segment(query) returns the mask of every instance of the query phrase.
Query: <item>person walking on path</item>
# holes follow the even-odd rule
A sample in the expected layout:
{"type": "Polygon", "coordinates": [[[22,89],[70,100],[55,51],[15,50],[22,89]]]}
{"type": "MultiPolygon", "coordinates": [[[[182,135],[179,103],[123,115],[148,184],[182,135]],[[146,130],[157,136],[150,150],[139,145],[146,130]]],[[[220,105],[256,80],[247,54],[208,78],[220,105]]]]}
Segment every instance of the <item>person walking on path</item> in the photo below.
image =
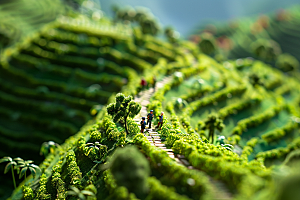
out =
{"type": "Polygon", "coordinates": [[[141,80],[141,85],[143,91],[146,87],[147,85],[147,84],[146,80],[143,78],[141,80]]]}
{"type": "Polygon", "coordinates": [[[146,126],[145,117],[142,117],[142,121],[140,122],[141,128],[141,133],[144,133],[144,130],[146,126]]]}
{"type": "Polygon", "coordinates": [[[158,124],[156,128],[157,128],[161,129],[163,122],[163,116],[164,112],[161,112],[161,115],[159,115],[159,120],[158,124]]]}
{"type": "Polygon", "coordinates": [[[154,115],[153,114],[153,110],[150,110],[150,113],[148,113],[147,118],[147,125],[149,125],[149,129],[151,129],[151,123],[154,115]]]}

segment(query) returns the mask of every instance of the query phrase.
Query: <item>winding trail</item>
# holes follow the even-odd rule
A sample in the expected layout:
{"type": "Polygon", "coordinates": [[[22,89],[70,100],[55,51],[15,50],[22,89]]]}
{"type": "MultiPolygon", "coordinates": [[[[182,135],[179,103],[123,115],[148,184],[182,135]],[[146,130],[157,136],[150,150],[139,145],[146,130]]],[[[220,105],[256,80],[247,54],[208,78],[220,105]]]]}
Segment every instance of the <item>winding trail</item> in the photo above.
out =
{"type": "MultiPolygon", "coordinates": [[[[144,134],[147,138],[150,143],[155,146],[167,152],[168,155],[177,162],[187,167],[188,169],[193,170],[198,170],[193,167],[183,155],[176,155],[176,158],[172,149],[167,149],[167,147],[161,141],[160,134],[153,129],[154,128],[149,129],[146,125],[146,129],[144,130],[144,134]]],[[[140,128],[140,122],[142,117],[146,117],[148,113],[146,106],[150,103],[150,99],[153,94],[157,90],[163,87],[167,82],[171,81],[172,76],[167,76],[162,80],[156,83],[155,91],[153,90],[155,89],[151,88],[147,90],[141,91],[133,100],[141,104],[142,106],[140,113],[134,118],[134,120],[139,126],[140,128]]],[[[207,175],[213,188],[213,199],[216,200],[229,200],[233,199],[232,195],[229,191],[224,183],[211,177],[211,176],[207,175]]]]}

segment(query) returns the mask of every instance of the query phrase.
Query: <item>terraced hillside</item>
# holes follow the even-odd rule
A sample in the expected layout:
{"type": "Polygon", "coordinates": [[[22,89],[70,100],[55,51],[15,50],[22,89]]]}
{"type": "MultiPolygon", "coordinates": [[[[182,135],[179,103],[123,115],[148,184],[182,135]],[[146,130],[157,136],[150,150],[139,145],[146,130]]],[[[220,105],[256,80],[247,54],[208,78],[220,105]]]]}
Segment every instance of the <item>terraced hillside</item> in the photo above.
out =
{"type": "Polygon", "coordinates": [[[173,47],[150,36],[143,37],[137,29],[133,35],[132,30],[120,24],[114,25],[104,22],[100,23],[83,18],[74,19],[63,17],[48,25],[36,35],[16,47],[8,48],[1,57],[2,62],[0,72],[0,99],[1,103],[0,110],[0,130],[1,144],[0,153],[1,157],[9,155],[15,157],[20,156],[26,159],[33,159],[38,163],[44,158],[38,154],[42,143],[51,140],[61,145],[66,139],[77,132],[81,126],[93,117],[117,92],[122,91],[128,94],[135,95],[138,89],[140,81],[139,75],[143,74],[148,81],[152,80],[152,76],[161,72],[160,66],[172,61],[180,60],[181,65],[175,65],[179,68],[192,60],[184,54],[182,48],[170,49],[173,47]],[[154,64],[157,70],[152,72],[154,64]]]}
{"type": "MultiPolygon", "coordinates": [[[[277,11],[277,13],[246,19],[239,19],[225,25],[216,23],[216,26],[212,25],[195,31],[195,33],[198,33],[207,31],[213,34],[219,42],[225,56],[229,59],[235,59],[249,57],[259,58],[254,53],[251,45],[259,39],[272,40],[276,41],[279,45],[283,53],[288,53],[295,57],[300,61],[299,46],[299,38],[300,10],[299,6],[294,6],[293,8],[277,11]]],[[[270,63],[274,64],[274,60],[270,63]]]]}
{"type": "Polygon", "coordinates": [[[50,0],[37,1],[31,0],[26,1],[20,0],[4,0],[0,2],[0,9],[1,11],[0,16],[1,20],[0,25],[0,36],[5,36],[6,40],[2,37],[1,38],[0,44],[7,46],[12,45],[16,42],[22,41],[24,39],[29,35],[37,31],[41,28],[46,24],[56,19],[56,17],[66,12],[66,6],[59,0],[50,1],[50,0]]]}
{"type": "MultiPolygon", "coordinates": [[[[300,100],[299,81],[286,77],[280,72],[261,62],[248,59],[241,59],[237,61],[228,61],[221,64],[199,52],[193,44],[184,41],[175,46],[160,41],[150,36],[144,36],[135,28],[132,35],[124,26],[118,32],[125,31],[123,41],[119,35],[114,36],[113,31],[108,34],[85,28],[79,23],[74,27],[69,20],[66,24],[57,26],[42,34],[19,53],[12,55],[2,70],[8,74],[21,59],[21,55],[31,60],[47,58],[47,63],[54,69],[67,69],[71,66],[65,66],[65,59],[74,55],[78,57],[85,55],[83,60],[90,56],[94,62],[99,63],[114,63],[114,67],[106,69],[128,69],[123,66],[129,66],[130,72],[135,74],[133,79],[128,78],[128,85],[118,89],[126,95],[134,95],[136,101],[142,105],[141,115],[133,119],[129,117],[127,124],[129,133],[125,133],[124,122],[115,123],[104,107],[95,118],[86,123],[77,134],[67,139],[54,153],[50,153],[40,166],[42,173],[35,177],[29,176],[25,182],[25,187],[14,190],[13,199],[74,199],[76,194],[91,195],[89,199],[241,199],[256,199],[257,195],[263,195],[272,191],[275,180],[275,165],[282,165],[284,159],[293,151],[300,148],[299,137],[299,108],[300,100]],[[227,138],[224,142],[234,145],[233,149],[224,147],[217,142],[210,143],[206,123],[210,122],[212,113],[217,113],[216,117],[222,120],[225,126],[221,131],[216,130],[215,135],[223,135],[227,138]],[[141,135],[139,124],[140,116],[145,116],[145,110],[153,109],[155,114],[154,127],[157,123],[157,116],[164,110],[164,123],[161,129],[151,128],[141,135]],[[83,47],[76,50],[73,36],[102,40],[103,36],[110,37],[104,46],[97,46],[98,51],[84,39],[83,47]],[[132,173],[135,168],[126,169],[126,163],[134,162],[141,154],[146,160],[147,165],[150,169],[151,173],[132,173]],[[117,165],[120,173],[137,178],[148,188],[144,194],[136,193],[134,187],[140,187],[133,181],[120,186],[123,179],[115,172],[117,165]],[[63,40],[53,39],[51,46],[48,38],[53,38],[56,32],[63,38],[67,51],[57,59],[51,54],[56,51],[55,45],[63,40]],[[135,157],[136,150],[127,150],[134,152],[132,157],[127,152],[120,160],[121,164],[114,160],[113,152],[133,145],[137,147],[139,155],[135,157]],[[149,83],[154,75],[158,81],[154,92],[153,88],[139,92],[140,77],[144,77],[149,83]],[[67,29],[68,37],[63,36],[67,29]],[[127,162],[121,159],[131,159],[127,162]]],[[[86,73],[94,69],[86,62],[82,70],[86,73]]],[[[50,93],[57,88],[45,85],[50,93]]],[[[115,95],[111,93],[110,102],[115,102],[115,95]]],[[[101,90],[112,92],[106,87],[101,86],[101,90]]],[[[72,88],[65,93],[73,96],[72,88]]],[[[100,99],[89,100],[99,103],[100,99]]],[[[72,83],[81,82],[80,78],[72,83]]],[[[99,27],[99,31],[108,27],[99,27]]],[[[277,198],[270,195],[269,199],[277,198]]],[[[113,75],[120,77],[121,73],[113,75]]],[[[32,70],[31,66],[25,69],[32,70]]],[[[90,99],[86,96],[86,102],[90,99]]]]}
{"type": "MultiPolygon", "coordinates": [[[[285,192],[290,193],[278,181],[291,175],[297,178],[291,166],[293,159],[297,160],[297,153],[300,147],[300,136],[299,127],[300,85],[299,81],[282,73],[261,61],[250,59],[231,60],[220,63],[208,56],[201,53],[195,44],[185,41],[179,41],[175,44],[164,42],[147,34],[143,34],[139,26],[132,27],[111,22],[107,20],[96,22],[82,16],[75,18],[62,17],[45,27],[37,34],[17,46],[7,49],[1,57],[0,80],[0,156],[21,157],[25,159],[33,159],[37,163],[43,158],[38,156],[41,143],[52,140],[60,145],[51,151],[39,166],[41,171],[37,170],[36,176],[29,175],[34,167],[31,163],[21,165],[20,159],[16,159],[17,169],[23,168],[21,174],[28,171],[24,181],[17,180],[18,187],[13,193],[10,199],[165,199],[237,199],[284,199],[285,192]],[[154,110],[154,118],[152,128],[146,127],[146,131],[141,135],[140,118],[146,116],[149,110],[154,110]],[[155,128],[158,123],[158,115],[164,111],[164,122],[161,128],[155,128]],[[145,89],[140,87],[142,77],[149,83],[145,89]],[[226,136],[225,140],[218,139],[218,135],[226,136]],[[158,80],[153,88],[153,77],[158,80]],[[138,114],[129,114],[138,109],[138,114]],[[122,109],[127,106],[132,108],[122,109]]],[[[14,186],[9,173],[1,177],[0,196],[9,196],[8,190],[14,186]]],[[[12,173],[17,177],[16,171],[12,168],[12,173]]]]}

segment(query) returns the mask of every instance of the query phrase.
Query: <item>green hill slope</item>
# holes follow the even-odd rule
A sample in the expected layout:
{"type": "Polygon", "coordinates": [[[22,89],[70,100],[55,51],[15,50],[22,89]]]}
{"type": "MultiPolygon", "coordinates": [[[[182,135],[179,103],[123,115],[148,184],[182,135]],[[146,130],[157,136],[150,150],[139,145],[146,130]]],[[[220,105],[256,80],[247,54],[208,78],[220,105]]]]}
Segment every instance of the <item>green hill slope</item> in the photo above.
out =
{"type": "MultiPolygon", "coordinates": [[[[149,190],[142,199],[217,199],[226,194],[226,199],[252,199],[263,189],[274,183],[272,166],[281,164],[285,157],[295,149],[299,149],[299,82],[292,78],[287,78],[280,72],[261,62],[247,59],[236,62],[228,61],[220,64],[208,56],[199,53],[195,45],[182,41],[177,47],[148,36],[143,36],[136,28],[131,35],[126,28],[122,27],[116,32],[125,32],[124,36],[115,34],[113,27],[101,26],[91,32],[89,27],[78,24],[74,27],[70,21],[53,27],[36,38],[25,48],[15,55],[13,54],[2,69],[6,74],[18,62],[26,63],[27,58],[32,57],[39,61],[46,58],[51,70],[60,65],[59,69],[69,69],[74,58],[86,55],[79,60],[83,62],[89,56],[94,63],[101,57],[100,63],[114,63],[114,67],[108,69],[127,69],[125,66],[135,70],[136,75],[132,79],[128,78],[128,85],[118,89],[126,95],[135,95],[135,101],[142,103],[142,109],[153,109],[156,117],[163,111],[165,112],[164,125],[157,133],[150,129],[144,136],[135,122],[139,123],[140,118],[129,119],[128,124],[129,134],[125,133],[123,122],[114,123],[104,107],[96,117],[83,126],[77,134],[71,137],[46,158],[40,166],[42,174],[34,178],[29,176],[25,183],[33,182],[28,186],[15,190],[12,199],[56,199],[73,199],[65,193],[75,187],[81,190],[88,190],[96,194],[97,199],[137,199],[130,189],[116,184],[117,178],[110,169],[110,157],[117,147],[136,145],[147,160],[151,170],[150,177],[146,178],[149,190]],[[227,136],[225,142],[234,145],[233,152],[216,143],[208,144],[208,133],[203,126],[211,113],[216,113],[224,122],[225,127],[222,131],[216,131],[216,135],[221,134],[227,136]],[[158,81],[155,93],[152,89],[138,93],[140,80],[143,75],[149,83],[155,75],[158,81]],[[87,42],[92,41],[109,41],[94,51],[95,47],[87,42]],[[59,54],[57,43],[62,42],[68,47],[63,55],[59,54]],[[80,44],[84,44],[80,49],[76,49],[76,36],[82,39],[80,44]],[[91,147],[89,143],[99,142],[99,148],[91,147]],[[112,32],[104,33],[105,28],[112,32]],[[22,55],[25,59],[20,62],[22,55]],[[61,33],[55,37],[56,32],[61,33]]],[[[74,97],[99,102],[99,97],[89,97],[71,93],[72,90],[59,91],[51,84],[42,86],[51,87],[48,92],[62,92],[74,97]]],[[[80,69],[89,74],[94,68],[86,62],[80,69]]],[[[115,95],[105,85],[101,91],[111,92],[112,97],[108,102],[114,102],[115,95]]],[[[109,72],[110,75],[125,78],[121,74],[109,72]]],[[[75,84],[82,81],[78,75],[79,79],[71,83],[75,84]]],[[[123,174],[131,172],[124,169],[123,174]]],[[[109,86],[114,86],[111,80],[109,86]]],[[[50,77],[51,72],[45,74],[50,77]]],[[[60,82],[66,81],[62,77],[60,82]]],[[[145,112],[138,116],[145,116],[145,112]]],[[[155,118],[154,125],[158,124],[155,118]]],[[[32,69],[26,66],[26,70],[32,69]]],[[[268,188],[262,192],[268,192],[268,188]]]]}
{"type": "MultiPolygon", "coordinates": [[[[111,96],[120,91],[134,95],[139,85],[140,80],[138,74],[142,74],[151,70],[151,66],[156,64],[164,56],[166,61],[185,60],[185,55],[180,50],[174,51],[169,49],[161,42],[150,36],[142,37],[141,33],[137,30],[134,38],[131,30],[119,24],[113,25],[104,19],[100,23],[88,20],[84,17],[75,19],[64,17],[46,26],[37,34],[16,47],[9,48],[4,53],[1,59],[0,79],[1,83],[0,90],[1,95],[0,118],[0,134],[1,140],[0,157],[9,155],[13,157],[21,156],[26,159],[33,159],[39,163],[44,157],[38,155],[42,143],[51,140],[60,144],[66,139],[77,132],[79,128],[96,114],[101,106],[106,104],[111,96]]],[[[152,79],[152,76],[145,74],[148,80],[152,79]]]]}
{"type": "Polygon", "coordinates": [[[9,1],[5,0],[0,2],[0,6],[1,12],[0,16],[1,20],[0,27],[0,34],[7,36],[8,41],[0,41],[4,46],[11,45],[26,38],[28,35],[32,34],[41,28],[46,24],[56,19],[56,17],[66,12],[66,6],[59,0],[50,1],[50,0],[36,1],[28,0],[30,1],[16,0],[9,1]]]}
{"type": "MultiPolygon", "coordinates": [[[[167,43],[149,35],[143,35],[138,26],[132,28],[127,25],[115,24],[105,19],[95,22],[83,16],[76,18],[62,17],[45,27],[36,35],[26,40],[20,45],[7,49],[1,57],[0,83],[0,157],[7,156],[33,159],[37,163],[43,159],[38,155],[40,146],[43,142],[51,140],[61,145],[51,151],[40,165],[41,172],[37,171],[36,177],[28,174],[24,181],[17,180],[18,188],[13,192],[11,199],[171,199],[262,199],[267,194],[271,193],[280,177],[274,176],[278,167],[286,167],[284,159],[291,156],[300,147],[299,116],[300,96],[299,81],[282,73],[262,62],[251,59],[242,59],[220,63],[208,56],[201,54],[197,46],[190,42],[180,41],[176,44],[167,43]],[[119,101],[107,112],[107,103],[114,103],[117,92],[133,96],[133,100],[141,105],[141,110],[137,116],[129,115],[125,109],[115,117],[115,123],[110,113],[122,107],[119,101]],[[145,117],[150,109],[154,110],[153,127],[142,134],[139,125],[141,117],[145,117]],[[164,122],[162,128],[154,128],[158,123],[158,115],[164,111],[164,122]],[[227,145],[223,146],[218,142],[217,135],[222,135],[226,137],[224,141],[227,145]],[[143,90],[140,85],[142,77],[150,84],[143,90]],[[156,87],[151,89],[153,77],[157,79],[156,87]],[[124,116],[128,114],[126,134],[124,116]],[[214,131],[213,143],[208,135],[214,131]],[[215,113],[217,118],[210,117],[215,113]],[[141,193],[137,188],[143,188],[141,193]]],[[[1,195],[8,195],[8,187],[13,186],[9,172],[6,176],[1,176],[1,195]]],[[[131,105],[126,98],[122,105],[131,105]]],[[[276,200],[273,194],[267,198],[276,200]]]]}
{"type": "Polygon", "coordinates": [[[282,53],[288,53],[295,57],[298,61],[300,60],[299,53],[299,25],[300,21],[299,14],[299,6],[295,6],[289,9],[279,11],[276,13],[245,19],[241,19],[225,24],[217,23],[195,31],[195,33],[210,32],[215,36],[219,43],[223,55],[229,59],[235,59],[249,57],[253,57],[256,59],[260,59],[275,66],[275,60],[269,60],[263,59],[254,54],[253,45],[256,41],[264,39],[265,40],[273,40],[277,42],[281,49],[282,53]]]}

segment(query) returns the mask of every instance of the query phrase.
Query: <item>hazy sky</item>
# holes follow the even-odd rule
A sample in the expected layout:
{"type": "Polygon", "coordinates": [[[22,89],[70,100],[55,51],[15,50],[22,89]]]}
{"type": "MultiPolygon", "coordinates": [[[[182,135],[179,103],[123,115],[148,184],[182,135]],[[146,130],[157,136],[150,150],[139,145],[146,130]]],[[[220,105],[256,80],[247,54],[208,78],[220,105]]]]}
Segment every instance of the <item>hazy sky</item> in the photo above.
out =
{"type": "Polygon", "coordinates": [[[163,26],[171,25],[183,35],[187,35],[194,28],[201,23],[213,20],[220,21],[225,21],[231,19],[248,16],[253,16],[259,14],[275,11],[280,8],[284,8],[289,7],[299,2],[299,0],[234,0],[165,0],[100,0],[101,7],[105,13],[111,16],[111,5],[115,4],[122,6],[130,5],[134,7],[137,6],[143,6],[149,8],[158,19],[163,26]]]}

